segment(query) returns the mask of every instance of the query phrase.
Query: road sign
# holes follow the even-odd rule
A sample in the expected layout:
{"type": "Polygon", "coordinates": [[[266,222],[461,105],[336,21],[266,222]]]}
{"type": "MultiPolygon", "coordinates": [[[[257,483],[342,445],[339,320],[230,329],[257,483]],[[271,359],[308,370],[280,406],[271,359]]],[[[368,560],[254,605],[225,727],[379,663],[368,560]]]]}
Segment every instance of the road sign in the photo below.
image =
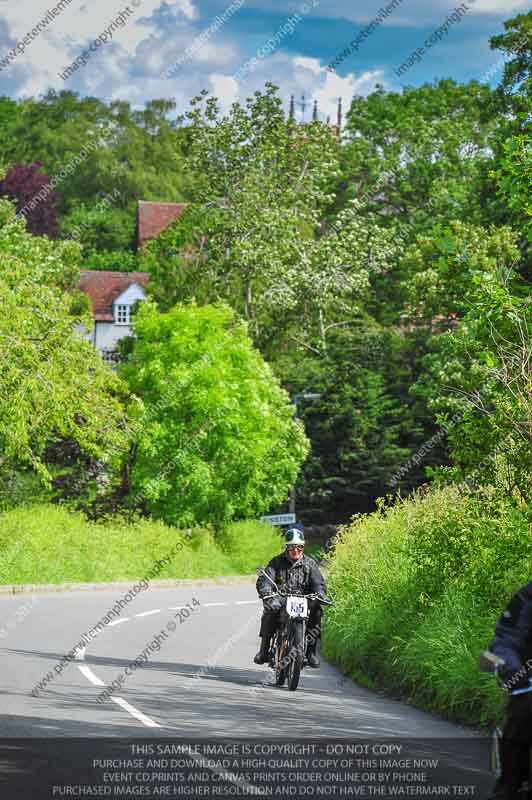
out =
{"type": "Polygon", "coordinates": [[[275,525],[288,525],[296,523],[296,515],[292,513],[285,513],[287,514],[282,514],[266,516],[261,517],[259,521],[275,525]]]}

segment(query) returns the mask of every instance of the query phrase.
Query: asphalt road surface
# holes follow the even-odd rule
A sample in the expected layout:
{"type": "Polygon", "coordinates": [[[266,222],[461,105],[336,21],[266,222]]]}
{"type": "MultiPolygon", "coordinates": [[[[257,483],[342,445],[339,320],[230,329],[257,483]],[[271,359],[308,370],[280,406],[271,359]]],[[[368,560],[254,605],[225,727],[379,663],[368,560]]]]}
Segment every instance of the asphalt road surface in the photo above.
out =
{"type": "MultiPolygon", "coordinates": [[[[304,669],[297,692],[273,686],[270,669],[252,663],[259,644],[258,634],[261,606],[251,584],[181,586],[175,589],[149,588],[127,604],[116,621],[104,629],[87,645],[83,660],[71,660],[59,674],[54,674],[54,667],[124,594],[126,590],[73,592],[36,595],[0,596],[0,739],[35,737],[143,737],[220,738],[245,737],[264,740],[289,735],[293,740],[312,737],[364,739],[390,737],[416,737],[420,739],[475,740],[474,733],[401,703],[378,695],[347,680],[337,668],[323,661],[321,670],[304,669]],[[120,687],[102,702],[97,699],[113,682],[120,687]],[[35,697],[31,694],[46,675],[53,676],[35,697]],[[143,651],[147,660],[132,668],[132,664],[143,651]]],[[[468,769],[489,783],[486,767],[488,743],[476,740],[478,758],[470,761],[468,769]]]]}

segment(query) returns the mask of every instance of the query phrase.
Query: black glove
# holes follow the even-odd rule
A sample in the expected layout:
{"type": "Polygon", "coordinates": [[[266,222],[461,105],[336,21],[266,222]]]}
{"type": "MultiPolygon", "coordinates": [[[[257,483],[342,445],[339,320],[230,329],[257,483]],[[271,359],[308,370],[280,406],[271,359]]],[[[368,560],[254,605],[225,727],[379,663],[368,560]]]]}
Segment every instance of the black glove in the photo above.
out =
{"type": "Polygon", "coordinates": [[[279,611],[283,608],[284,600],[279,595],[275,595],[271,597],[263,598],[264,606],[265,610],[277,613],[279,611]]]}

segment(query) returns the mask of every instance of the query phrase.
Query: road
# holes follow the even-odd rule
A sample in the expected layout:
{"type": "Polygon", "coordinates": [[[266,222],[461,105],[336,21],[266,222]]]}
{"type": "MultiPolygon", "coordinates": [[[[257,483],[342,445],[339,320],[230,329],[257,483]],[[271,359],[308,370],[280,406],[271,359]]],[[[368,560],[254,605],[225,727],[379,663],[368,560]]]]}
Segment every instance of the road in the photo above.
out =
{"type": "Polygon", "coordinates": [[[151,588],[141,593],[124,608],[119,621],[107,626],[87,646],[83,661],[72,661],[34,697],[31,692],[87,632],[108,612],[125,591],[70,592],[36,595],[0,596],[0,737],[4,739],[65,737],[224,738],[243,737],[262,740],[290,735],[294,739],[322,738],[377,739],[384,737],[417,737],[424,740],[468,740],[481,761],[468,764],[479,779],[486,780],[486,742],[475,741],[473,733],[406,705],[378,695],[345,679],[338,669],[324,661],[320,670],[304,669],[297,693],[273,686],[268,668],[255,665],[252,660],[257,649],[260,606],[251,583],[228,585],[200,584],[171,589],[151,588]],[[122,675],[123,682],[111,697],[100,703],[97,697],[122,675]],[[130,666],[143,650],[148,660],[133,670],[130,666]],[[193,608],[186,619],[183,608],[193,608]]]}

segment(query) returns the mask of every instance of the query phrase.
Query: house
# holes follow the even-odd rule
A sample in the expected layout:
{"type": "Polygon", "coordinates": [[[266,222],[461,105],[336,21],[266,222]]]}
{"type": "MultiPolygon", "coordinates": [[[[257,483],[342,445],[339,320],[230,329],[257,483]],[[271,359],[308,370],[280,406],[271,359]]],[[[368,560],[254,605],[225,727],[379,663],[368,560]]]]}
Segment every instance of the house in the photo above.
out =
{"type": "Polygon", "coordinates": [[[146,299],[145,287],[149,279],[149,274],[144,272],[126,272],[91,270],[82,270],[79,288],[90,297],[93,321],[93,330],[85,334],[106,361],[113,363],[119,360],[117,344],[123,338],[132,335],[131,310],[135,302],[146,299]]]}
{"type": "Polygon", "coordinates": [[[180,216],[186,205],[185,203],[156,202],[146,201],[139,201],[137,218],[138,226],[138,248],[141,249],[148,240],[156,236],[169,225],[172,221],[180,216]]]}

